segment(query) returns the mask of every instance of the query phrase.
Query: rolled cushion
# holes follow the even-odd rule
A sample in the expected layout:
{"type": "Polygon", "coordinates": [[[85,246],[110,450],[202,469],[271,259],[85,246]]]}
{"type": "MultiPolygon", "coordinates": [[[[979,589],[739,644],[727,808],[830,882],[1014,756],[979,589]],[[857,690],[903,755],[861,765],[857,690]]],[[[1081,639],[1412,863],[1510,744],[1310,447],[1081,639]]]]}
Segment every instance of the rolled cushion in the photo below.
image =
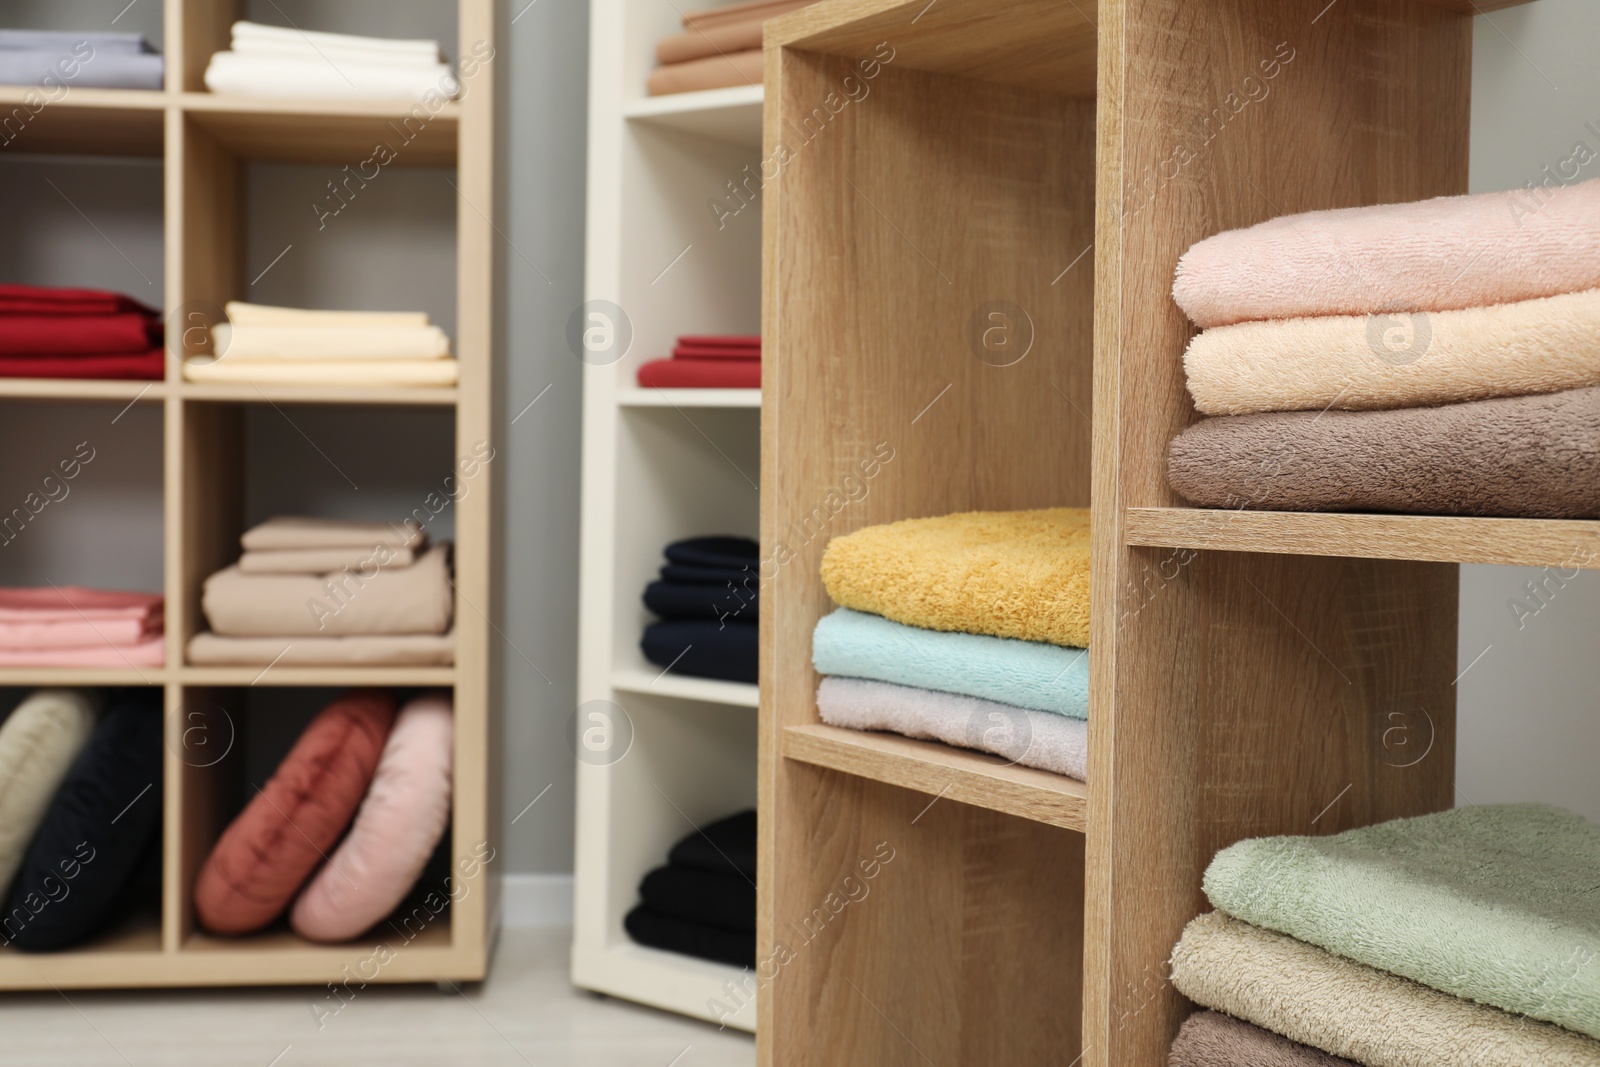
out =
{"type": "Polygon", "coordinates": [[[39,825],[64,778],[93,733],[98,697],[93,692],[80,690],[37,690],[17,706],[0,726],[0,894],[10,884],[39,825]]]}
{"type": "Polygon", "coordinates": [[[453,725],[451,698],[444,694],[425,694],[410,701],[400,712],[384,746],[374,777],[347,836],[303,891],[291,910],[290,925],[302,936],[315,941],[342,941],[354,938],[390,914],[416,883],[448,825],[451,800],[453,725]]]}
{"type": "Polygon", "coordinates": [[[57,950],[80,944],[110,924],[129,898],[128,889],[150,848],[158,848],[163,804],[163,761],[161,699],[159,689],[140,689],[117,698],[73,763],[32,839],[10,892],[0,933],[15,946],[29,950],[57,950]]]}
{"type": "Polygon", "coordinates": [[[280,915],[348,826],[370,785],[395,714],[394,697],[386,691],[364,690],[347,693],[329,704],[308,726],[270,780],[223,833],[198,876],[194,890],[197,915],[205,928],[220,934],[241,934],[261,929],[280,915]]]}
{"type": "Polygon", "coordinates": [[[758,627],[754,622],[677,619],[655,623],[645,628],[640,646],[646,659],[676,674],[748,683],[757,682],[758,650],[758,627]]]}

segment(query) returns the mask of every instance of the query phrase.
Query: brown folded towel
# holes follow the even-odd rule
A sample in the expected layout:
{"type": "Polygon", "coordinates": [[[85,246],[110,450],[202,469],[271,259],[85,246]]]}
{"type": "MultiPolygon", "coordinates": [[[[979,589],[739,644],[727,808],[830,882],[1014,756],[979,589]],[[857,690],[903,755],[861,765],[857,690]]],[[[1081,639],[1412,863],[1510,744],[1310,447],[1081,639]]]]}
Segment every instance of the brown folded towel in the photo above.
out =
{"type": "Polygon", "coordinates": [[[1213,1011],[1203,1011],[1188,1017],[1171,1046],[1167,1067],[1359,1067],[1350,1061],[1292,1041],[1253,1025],[1213,1011]]]}
{"type": "Polygon", "coordinates": [[[747,2],[712,8],[690,11],[682,15],[682,24],[686,30],[707,29],[746,21],[753,17],[765,20],[807,5],[814,0],[747,0],[747,2]]]}
{"type": "Polygon", "coordinates": [[[454,661],[454,632],[435,635],[365,635],[334,637],[227,637],[203,631],[192,638],[188,648],[188,662],[193,665],[276,666],[280,667],[385,665],[418,666],[452,665],[454,661]]]}
{"type": "Polygon", "coordinates": [[[267,550],[318,549],[341,547],[369,549],[381,544],[396,548],[416,548],[421,544],[424,536],[419,525],[411,518],[399,523],[349,521],[310,517],[273,517],[247,531],[241,536],[241,547],[248,551],[267,550]]]}
{"type": "Polygon", "coordinates": [[[763,27],[766,15],[757,15],[743,21],[700,29],[694,29],[662,39],[656,45],[656,56],[658,64],[665,66],[718,55],[761,48],[763,44],[763,27]]]}
{"type": "Polygon", "coordinates": [[[736,52],[660,67],[649,76],[647,85],[650,95],[666,95],[676,93],[748,85],[761,85],[763,81],[763,51],[758,48],[746,51],[736,52]]]}
{"type": "Polygon", "coordinates": [[[1437,407],[1371,411],[1282,412],[1208,418],[1186,430],[1170,443],[1168,476],[1172,488],[1194,506],[1294,511],[1361,511],[1478,516],[1589,518],[1600,516],[1600,387],[1535,396],[1491,399],[1437,407]]]}

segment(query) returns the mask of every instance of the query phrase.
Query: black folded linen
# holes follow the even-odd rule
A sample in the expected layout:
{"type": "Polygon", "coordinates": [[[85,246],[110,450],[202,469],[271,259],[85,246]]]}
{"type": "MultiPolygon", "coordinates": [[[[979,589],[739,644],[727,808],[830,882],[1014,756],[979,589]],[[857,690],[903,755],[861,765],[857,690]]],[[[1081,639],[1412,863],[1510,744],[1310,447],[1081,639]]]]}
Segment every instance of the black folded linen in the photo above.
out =
{"type": "Polygon", "coordinates": [[[737,966],[755,967],[755,931],[732,931],[654,912],[642,904],[630,911],[624,919],[625,930],[634,941],[645,946],[737,966]]]}
{"type": "Polygon", "coordinates": [[[756,683],[759,652],[757,627],[754,622],[683,619],[671,619],[646,626],[641,642],[641,648],[647,660],[675,674],[747,683],[756,683]]]}

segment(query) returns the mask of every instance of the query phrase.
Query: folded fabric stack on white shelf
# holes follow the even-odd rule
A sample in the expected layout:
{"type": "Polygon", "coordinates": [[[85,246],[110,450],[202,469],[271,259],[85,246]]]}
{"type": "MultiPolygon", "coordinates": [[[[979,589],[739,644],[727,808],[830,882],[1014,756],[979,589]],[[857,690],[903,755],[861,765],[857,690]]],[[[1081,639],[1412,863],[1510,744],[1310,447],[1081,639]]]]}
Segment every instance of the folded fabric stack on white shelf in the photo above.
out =
{"type": "Polygon", "coordinates": [[[215,357],[192,357],[183,362],[186,380],[204,383],[344,384],[374,386],[452,386],[458,381],[458,363],[450,354],[450,338],[421,312],[320,311],[271,307],[231,301],[225,307],[229,321],[212,329],[215,357]]]}
{"type": "Polygon", "coordinates": [[[41,86],[53,89],[65,86],[92,88],[162,90],[165,61],[139,33],[86,33],[34,30],[0,29],[0,84],[41,86]]]}
{"type": "Polygon", "coordinates": [[[212,92],[274,97],[391,100],[421,100],[432,94],[449,99],[459,92],[459,82],[451,68],[441,60],[439,43],[433,40],[396,40],[300,30],[239,21],[232,26],[231,50],[214,53],[205,73],[205,84],[212,92]]]}
{"type": "Polygon", "coordinates": [[[415,521],[400,523],[353,522],[315,518],[281,517],[266,521],[241,535],[242,559],[205,579],[201,606],[213,631],[194,635],[188,646],[189,662],[202,665],[340,665],[363,664],[448,665],[454,661],[453,596],[448,542],[430,544],[415,521]]]}

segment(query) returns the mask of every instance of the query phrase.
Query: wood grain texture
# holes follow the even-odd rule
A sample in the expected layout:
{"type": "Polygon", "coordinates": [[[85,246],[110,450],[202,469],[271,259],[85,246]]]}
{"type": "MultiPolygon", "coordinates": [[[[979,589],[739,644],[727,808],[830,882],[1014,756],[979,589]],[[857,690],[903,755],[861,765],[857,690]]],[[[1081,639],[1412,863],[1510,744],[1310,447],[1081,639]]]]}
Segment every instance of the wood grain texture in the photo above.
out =
{"type": "Polygon", "coordinates": [[[1517,6],[1524,6],[1533,0],[1417,0],[1417,2],[1467,15],[1478,15],[1517,6]]]}
{"type": "Polygon", "coordinates": [[[387,166],[447,166],[456,163],[461,118],[477,93],[479,79],[462,103],[446,103],[433,112],[419,104],[413,107],[382,103],[306,101],[244,98],[200,92],[184,93],[181,98],[182,110],[229,152],[252,159],[356,166],[371,158],[387,166]],[[393,154],[392,159],[375,154],[377,145],[386,145],[393,154]]]}
{"type": "Polygon", "coordinates": [[[153,91],[74,89],[57,95],[24,86],[0,86],[0,146],[6,154],[47,153],[162,157],[165,94],[153,91]]]}
{"type": "Polygon", "coordinates": [[[1125,518],[1126,544],[1267,553],[1397,559],[1564,568],[1600,568],[1600,521],[1480,518],[1400,515],[1287,513],[1179,508],[1129,508],[1125,518]]]}
{"type": "Polygon", "coordinates": [[[785,758],[820,766],[926,794],[1080,832],[1086,829],[1087,788],[1080,782],[1047,772],[1013,765],[997,757],[885,733],[862,732],[821,725],[786,726],[781,749],[785,758]]]}

